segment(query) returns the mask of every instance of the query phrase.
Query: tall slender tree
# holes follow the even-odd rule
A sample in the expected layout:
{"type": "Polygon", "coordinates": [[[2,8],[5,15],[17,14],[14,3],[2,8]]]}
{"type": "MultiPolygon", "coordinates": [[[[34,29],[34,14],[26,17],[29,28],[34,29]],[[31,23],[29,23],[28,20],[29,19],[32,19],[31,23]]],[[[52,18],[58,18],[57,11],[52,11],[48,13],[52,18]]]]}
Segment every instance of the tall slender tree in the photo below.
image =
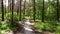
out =
{"type": "Polygon", "coordinates": [[[13,21],[13,13],[14,9],[13,11],[14,7],[14,0],[12,0],[12,23],[13,21]]]}
{"type": "Polygon", "coordinates": [[[17,12],[17,16],[19,12],[19,7],[18,5],[17,12]]]}
{"type": "Polygon", "coordinates": [[[25,8],[26,0],[24,2],[24,16],[25,14],[25,8]]]}
{"type": "Polygon", "coordinates": [[[2,7],[2,21],[4,21],[4,9],[3,0],[2,1],[1,3],[2,7]]]}
{"type": "Polygon", "coordinates": [[[34,12],[33,16],[34,22],[35,20],[35,15],[36,14],[35,10],[36,12],[35,8],[36,10],[35,5],[35,0],[33,0],[34,5],[33,6],[33,14],[34,12]]]}
{"type": "MultiPolygon", "coordinates": [[[[6,15],[6,5],[4,6],[5,12],[5,17],[6,15]]],[[[5,4],[6,2],[6,0],[5,0],[5,4]]]]}
{"type": "Polygon", "coordinates": [[[11,12],[12,8],[11,10],[12,7],[12,4],[10,2],[10,8],[9,6],[11,12]]]}
{"type": "Polygon", "coordinates": [[[59,0],[57,0],[57,21],[59,21],[59,0]]]}
{"type": "Polygon", "coordinates": [[[44,22],[44,0],[43,0],[43,4],[42,11],[42,22],[44,22]]]}
{"type": "Polygon", "coordinates": [[[21,21],[21,7],[22,0],[20,0],[20,14],[19,18],[20,18],[19,20],[21,21]]]}

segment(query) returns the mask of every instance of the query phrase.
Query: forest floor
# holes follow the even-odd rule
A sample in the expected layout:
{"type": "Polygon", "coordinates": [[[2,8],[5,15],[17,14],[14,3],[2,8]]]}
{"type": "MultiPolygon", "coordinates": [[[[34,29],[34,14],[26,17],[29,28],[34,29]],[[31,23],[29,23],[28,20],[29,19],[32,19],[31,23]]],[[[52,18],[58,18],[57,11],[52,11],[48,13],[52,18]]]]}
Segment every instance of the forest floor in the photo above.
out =
{"type": "MultiPolygon", "coordinates": [[[[15,31],[5,33],[8,34],[24,34],[24,29],[22,27],[21,29],[19,28],[15,31]]],[[[55,34],[55,32],[51,32],[45,31],[41,31],[39,32],[38,30],[33,33],[35,34],[55,34]]]]}
{"type": "MultiPolygon", "coordinates": [[[[51,32],[45,31],[41,31],[39,32],[38,30],[33,33],[34,34],[55,34],[55,32],[51,32]]],[[[22,29],[18,29],[16,32],[15,30],[15,34],[24,34],[24,29],[23,28],[22,29]]]]}
{"type": "MultiPolygon", "coordinates": [[[[55,32],[51,32],[46,31],[42,32],[36,32],[33,34],[55,34],[55,32]]],[[[20,32],[22,31],[18,32],[20,31],[16,31],[15,34],[25,34],[23,32],[25,31],[20,32]]]]}

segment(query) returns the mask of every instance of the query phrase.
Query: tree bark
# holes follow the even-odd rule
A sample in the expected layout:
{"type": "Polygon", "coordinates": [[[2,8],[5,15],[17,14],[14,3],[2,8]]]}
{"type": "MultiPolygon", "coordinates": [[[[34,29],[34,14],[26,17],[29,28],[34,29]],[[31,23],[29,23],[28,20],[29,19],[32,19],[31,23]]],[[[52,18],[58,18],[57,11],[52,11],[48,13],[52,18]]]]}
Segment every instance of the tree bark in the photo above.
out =
{"type": "Polygon", "coordinates": [[[2,1],[1,3],[2,7],[2,21],[4,21],[4,9],[3,0],[2,1]]]}
{"type": "Polygon", "coordinates": [[[42,11],[42,22],[44,22],[44,0],[43,0],[43,4],[42,11]]]}
{"type": "Polygon", "coordinates": [[[25,8],[26,0],[24,2],[24,18],[25,16],[25,8]]]}
{"type": "Polygon", "coordinates": [[[14,14],[13,16],[14,9],[13,11],[14,7],[14,0],[12,0],[12,17],[11,15],[12,21],[12,26],[14,24],[13,22],[13,18],[14,14]]]}
{"type": "Polygon", "coordinates": [[[21,5],[22,0],[20,0],[20,14],[19,18],[20,18],[19,20],[21,21],[21,5]]]}
{"type": "Polygon", "coordinates": [[[33,14],[34,12],[33,16],[34,22],[35,20],[35,16],[36,12],[34,11],[36,11],[35,6],[35,0],[32,1],[34,2],[33,9],[33,14]]]}
{"type": "Polygon", "coordinates": [[[59,0],[57,0],[57,21],[59,21],[59,0]]]}

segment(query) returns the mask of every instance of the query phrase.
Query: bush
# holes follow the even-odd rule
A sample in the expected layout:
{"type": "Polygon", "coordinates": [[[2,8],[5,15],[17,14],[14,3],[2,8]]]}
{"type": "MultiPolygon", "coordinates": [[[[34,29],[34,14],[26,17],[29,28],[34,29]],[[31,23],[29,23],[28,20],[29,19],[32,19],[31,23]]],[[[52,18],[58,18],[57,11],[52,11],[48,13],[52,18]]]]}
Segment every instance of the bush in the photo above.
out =
{"type": "Polygon", "coordinates": [[[56,34],[60,34],[60,22],[56,28],[56,34]]]}
{"type": "Polygon", "coordinates": [[[9,27],[8,27],[6,22],[4,21],[0,21],[0,34],[5,34],[5,33],[10,31],[9,27]]]}
{"type": "Polygon", "coordinates": [[[20,27],[19,21],[17,16],[15,15],[13,15],[13,22],[12,19],[12,14],[7,20],[7,24],[9,25],[7,25],[11,30],[15,30],[20,27]]]}
{"type": "Polygon", "coordinates": [[[48,22],[42,23],[44,22],[37,22],[36,21],[35,26],[38,30],[46,31],[55,32],[58,25],[56,21],[56,24],[48,22]]]}

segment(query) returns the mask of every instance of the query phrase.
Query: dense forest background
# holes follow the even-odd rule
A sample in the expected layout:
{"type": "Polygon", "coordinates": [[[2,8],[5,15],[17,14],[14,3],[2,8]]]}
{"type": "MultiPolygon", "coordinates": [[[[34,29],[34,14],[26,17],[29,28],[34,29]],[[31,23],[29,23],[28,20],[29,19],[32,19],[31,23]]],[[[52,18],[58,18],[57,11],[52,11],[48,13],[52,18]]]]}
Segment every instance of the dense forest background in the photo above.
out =
{"type": "Polygon", "coordinates": [[[31,20],[32,21],[34,22],[32,23],[36,24],[33,26],[37,27],[35,28],[39,30],[38,31],[46,32],[47,30],[47,34],[49,32],[57,33],[55,34],[60,34],[60,30],[59,32],[60,28],[60,0],[0,0],[0,23],[1,21],[0,28],[0,33],[2,34],[2,31],[8,31],[6,32],[11,31],[13,31],[17,29],[19,27],[20,27],[19,21],[23,21],[21,20],[25,19],[26,16],[29,16],[31,20]],[[13,24],[13,25],[12,26],[12,24],[13,24]],[[13,27],[13,28],[12,29],[12,27],[13,27]]]}
{"type": "MultiPolygon", "coordinates": [[[[25,0],[21,0],[21,10],[22,14],[25,14],[21,16],[24,17],[22,16],[27,15],[31,16],[32,20],[33,18],[33,12],[35,16],[34,19],[41,20],[42,19],[46,21],[46,20],[53,21],[54,19],[54,21],[58,20],[59,22],[60,19],[60,15],[59,17],[60,14],[60,10],[59,9],[60,3],[59,5],[60,1],[58,0],[43,0],[45,1],[41,0],[35,0],[35,4],[33,0],[27,0],[29,1],[25,0]],[[43,5],[44,5],[44,6],[43,7],[43,5]]],[[[11,12],[12,11],[12,0],[6,0],[8,1],[4,0],[4,4],[3,2],[4,8],[3,7],[4,11],[5,12],[11,12]]],[[[20,0],[15,0],[13,3],[14,3],[13,10],[13,12],[19,13],[20,9],[19,11],[20,7],[19,9],[20,5],[20,0]]],[[[1,8],[1,0],[0,1],[0,9],[1,11],[2,6],[1,8]]],[[[0,12],[0,13],[1,13],[2,12],[0,12]]],[[[5,15],[5,14],[4,13],[4,15],[5,15]]]]}

